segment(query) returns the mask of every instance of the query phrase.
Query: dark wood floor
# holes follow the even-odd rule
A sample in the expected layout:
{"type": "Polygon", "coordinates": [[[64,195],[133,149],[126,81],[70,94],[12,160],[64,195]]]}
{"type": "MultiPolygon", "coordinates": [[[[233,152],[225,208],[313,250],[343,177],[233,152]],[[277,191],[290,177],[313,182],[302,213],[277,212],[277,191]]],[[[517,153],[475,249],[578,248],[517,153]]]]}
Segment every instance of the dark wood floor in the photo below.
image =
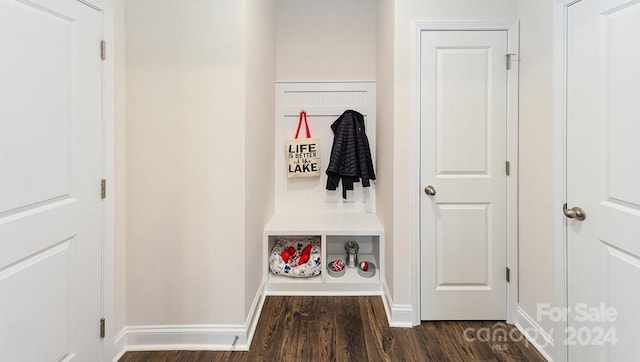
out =
{"type": "Polygon", "coordinates": [[[545,360],[521,335],[514,327],[495,322],[425,322],[413,328],[388,328],[384,307],[380,297],[267,297],[249,352],[175,351],[151,352],[127,352],[119,362],[166,361],[541,361],[545,360]]]}

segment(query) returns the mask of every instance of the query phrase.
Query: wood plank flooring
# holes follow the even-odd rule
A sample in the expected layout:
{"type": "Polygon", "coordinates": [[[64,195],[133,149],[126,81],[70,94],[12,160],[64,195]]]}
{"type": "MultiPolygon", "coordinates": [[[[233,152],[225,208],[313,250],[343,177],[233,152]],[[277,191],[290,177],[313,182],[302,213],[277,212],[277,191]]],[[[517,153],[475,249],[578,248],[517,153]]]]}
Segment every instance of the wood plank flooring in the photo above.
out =
{"type": "Polygon", "coordinates": [[[412,328],[388,328],[384,307],[380,297],[305,297],[274,296],[266,299],[250,350],[246,352],[183,351],[127,352],[118,362],[172,361],[546,361],[543,357],[530,345],[514,327],[498,322],[460,322],[456,321],[426,322],[412,328]]]}

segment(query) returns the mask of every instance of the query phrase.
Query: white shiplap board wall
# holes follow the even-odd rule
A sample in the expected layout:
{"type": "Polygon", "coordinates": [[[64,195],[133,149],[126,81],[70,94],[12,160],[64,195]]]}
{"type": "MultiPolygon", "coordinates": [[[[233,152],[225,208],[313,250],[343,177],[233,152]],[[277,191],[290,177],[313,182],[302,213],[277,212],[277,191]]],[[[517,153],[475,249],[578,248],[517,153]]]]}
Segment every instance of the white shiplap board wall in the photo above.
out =
{"type": "MultiPolygon", "coordinates": [[[[375,181],[371,182],[371,187],[363,188],[360,183],[355,183],[353,191],[348,192],[346,201],[342,197],[342,183],[335,192],[326,190],[326,168],[329,160],[333,138],[333,133],[330,126],[345,110],[351,109],[364,114],[366,131],[369,141],[375,170],[377,171],[375,154],[376,144],[376,135],[375,82],[276,82],[276,151],[275,160],[276,212],[285,213],[367,212],[375,212],[375,181]],[[285,139],[294,138],[299,118],[299,113],[302,109],[306,110],[312,137],[319,139],[321,156],[321,176],[310,178],[287,178],[287,172],[285,154],[285,139]]],[[[299,137],[305,137],[302,129],[299,137]]]]}

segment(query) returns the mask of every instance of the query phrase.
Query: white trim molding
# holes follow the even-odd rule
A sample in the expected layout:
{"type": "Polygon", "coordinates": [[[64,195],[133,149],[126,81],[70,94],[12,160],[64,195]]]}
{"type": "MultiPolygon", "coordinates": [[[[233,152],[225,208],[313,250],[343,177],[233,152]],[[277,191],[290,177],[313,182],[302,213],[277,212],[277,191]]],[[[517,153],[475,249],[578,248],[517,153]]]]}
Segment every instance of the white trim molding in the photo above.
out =
{"type": "Polygon", "coordinates": [[[536,321],[536,320],[526,313],[523,309],[518,307],[517,312],[517,316],[515,324],[516,328],[524,335],[528,342],[532,344],[548,361],[553,361],[552,357],[554,348],[554,343],[551,334],[544,330],[536,321]]]}
{"type": "Polygon", "coordinates": [[[246,338],[246,345],[247,351],[251,344],[259,319],[264,303],[266,297],[265,290],[265,280],[263,279],[257,291],[253,301],[248,315],[245,322],[244,327],[246,338]]]}
{"type": "MultiPolygon", "coordinates": [[[[552,221],[553,255],[554,305],[561,308],[566,307],[568,303],[567,294],[567,247],[565,218],[561,210],[566,198],[566,98],[567,56],[568,8],[581,0],[556,0],[554,7],[553,89],[553,194],[552,221]]],[[[563,341],[567,338],[565,332],[569,322],[560,320],[554,324],[554,341],[563,341]]],[[[556,361],[563,362],[568,361],[568,346],[564,343],[556,343],[553,356],[556,361]]]]}
{"type": "Polygon", "coordinates": [[[105,336],[102,352],[103,359],[108,360],[114,357],[118,351],[117,346],[107,341],[115,341],[115,262],[115,201],[116,197],[115,182],[116,133],[115,124],[115,62],[114,58],[115,30],[115,6],[113,0],[78,0],[82,3],[102,13],[102,38],[105,42],[107,49],[105,59],[101,62],[102,72],[102,111],[102,178],[106,180],[107,186],[107,192],[106,197],[103,201],[102,218],[102,276],[102,316],[105,320],[105,336]]]}
{"type": "Polygon", "coordinates": [[[217,350],[224,351],[231,350],[246,351],[250,348],[247,339],[247,332],[243,325],[142,325],[140,326],[129,326],[125,328],[127,351],[173,350],[217,350]],[[237,341],[234,340],[238,337],[237,341]]]}
{"type": "MultiPolygon", "coordinates": [[[[519,21],[465,21],[443,22],[420,22],[415,25],[415,50],[416,61],[414,73],[414,79],[420,79],[421,33],[426,31],[487,30],[499,30],[507,32],[507,52],[513,55],[511,59],[511,67],[507,77],[507,159],[510,163],[510,175],[507,180],[507,264],[511,272],[510,282],[507,286],[507,307],[506,320],[511,323],[516,320],[518,304],[517,300],[518,282],[518,134],[518,100],[519,48],[519,21]]],[[[418,197],[412,197],[412,266],[412,293],[413,325],[420,324],[421,289],[420,260],[421,237],[420,202],[418,197]]],[[[418,81],[415,81],[415,117],[413,125],[413,185],[415,190],[421,190],[420,179],[420,141],[421,128],[420,121],[420,86],[418,81]]]]}
{"type": "Polygon", "coordinates": [[[414,313],[412,305],[393,304],[393,299],[387,285],[386,281],[383,281],[384,294],[382,298],[383,303],[387,317],[388,323],[390,327],[409,328],[413,327],[414,323],[413,322],[414,313]]]}
{"type": "Polygon", "coordinates": [[[150,325],[128,326],[119,332],[114,341],[117,353],[112,361],[116,362],[127,351],[172,350],[203,350],[226,351],[248,351],[250,347],[265,300],[264,281],[258,289],[255,296],[249,313],[244,324],[232,325],[150,325]]]}
{"type": "MultiPolygon", "coordinates": [[[[126,350],[127,345],[126,326],[115,335],[113,344],[114,350],[114,356],[112,359],[113,362],[116,362],[126,353],[127,349],[126,350]]],[[[106,361],[110,358],[105,358],[106,361]]]]}

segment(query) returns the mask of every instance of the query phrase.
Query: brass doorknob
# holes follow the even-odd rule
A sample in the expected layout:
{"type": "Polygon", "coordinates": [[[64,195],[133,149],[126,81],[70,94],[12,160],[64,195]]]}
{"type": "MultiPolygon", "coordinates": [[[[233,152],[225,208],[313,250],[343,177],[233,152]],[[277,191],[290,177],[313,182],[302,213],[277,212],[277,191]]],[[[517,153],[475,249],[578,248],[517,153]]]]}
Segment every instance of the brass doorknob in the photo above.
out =
{"type": "Polygon", "coordinates": [[[564,215],[568,218],[574,218],[581,221],[586,219],[586,214],[584,210],[582,208],[578,207],[568,208],[566,202],[563,206],[563,211],[564,215]]]}
{"type": "Polygon", "coordinates": [[[431,185],[427,185],[424,190],[424,191],[427,195],[432,196],[436,195],[436,191],[434,187],[431,185]]]}

